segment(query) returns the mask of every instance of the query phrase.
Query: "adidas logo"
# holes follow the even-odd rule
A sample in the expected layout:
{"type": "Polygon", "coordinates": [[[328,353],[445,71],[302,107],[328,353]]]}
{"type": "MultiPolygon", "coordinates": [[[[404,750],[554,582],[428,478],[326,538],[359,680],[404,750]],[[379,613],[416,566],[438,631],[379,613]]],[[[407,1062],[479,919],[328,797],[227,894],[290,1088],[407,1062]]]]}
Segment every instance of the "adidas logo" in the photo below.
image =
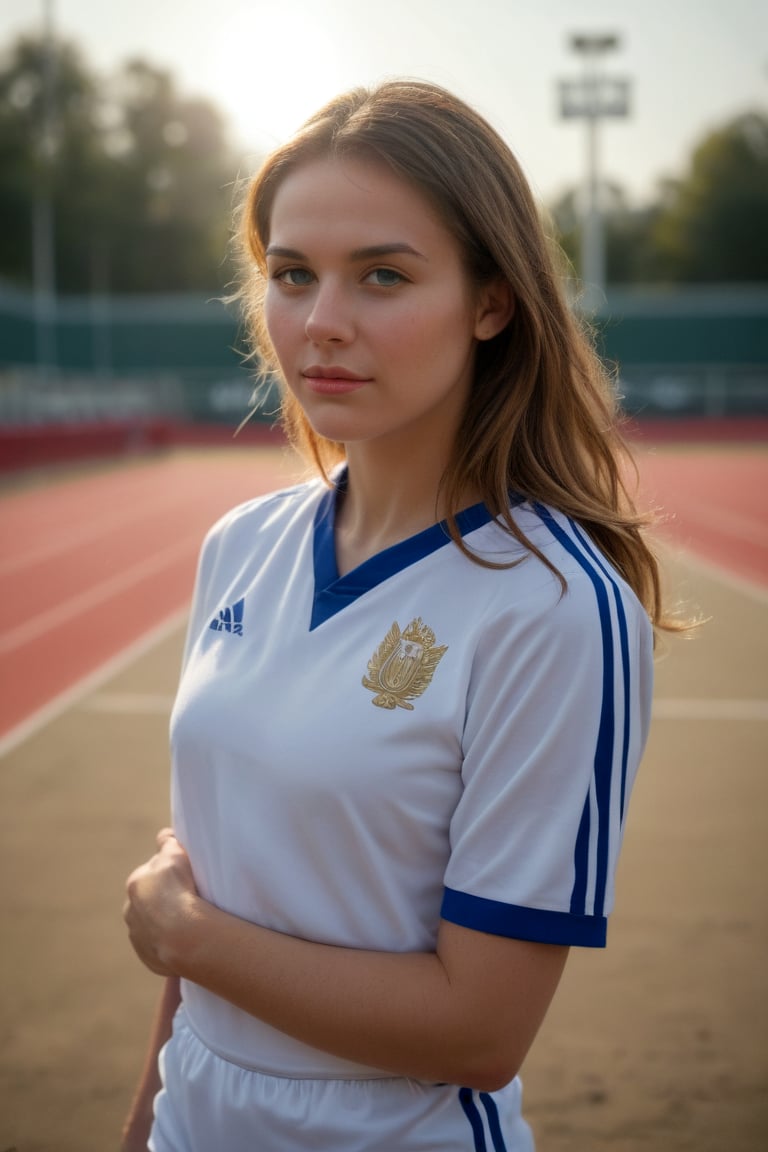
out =
{"type": "Polygon", "coordinates": [[[210,629],[219,632],[227,632],[235,635],[242,636],[243,632],[244,598],[240,600],[230,607],[223,608],[210,624],[210,629]]]}

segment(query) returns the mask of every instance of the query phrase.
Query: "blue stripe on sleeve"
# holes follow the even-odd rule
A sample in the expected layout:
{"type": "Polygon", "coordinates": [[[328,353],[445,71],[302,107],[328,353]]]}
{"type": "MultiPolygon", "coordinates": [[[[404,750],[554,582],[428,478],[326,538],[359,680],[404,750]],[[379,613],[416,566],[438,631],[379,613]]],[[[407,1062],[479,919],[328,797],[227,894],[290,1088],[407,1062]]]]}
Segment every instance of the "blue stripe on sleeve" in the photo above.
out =
{"type": "Polygon", "coordinates": [[[504,937],[569,946],[605,947],[607,922],[605,916],[592,916],[542,909],[534,909],[477,896],[446,887],[443,896],[441,915],[444,920],[472,929],[504,937]]]}
{"type": "MultiPolygon", "coordinates": [[[[610,799],[613,764],[615,729],[613,698],[614,670],[614,655],[609,601],[605,584],[576,542],[563,530],[546,507],[536,503],[535,510],[564,549],[578,562],[589,578],[595,591],[601,628],[603,658],[602,705],[594,763],[594,775],[598,817],[594,911],[598,916],[603,913],[608,872],[610,839],[610,799]]],[[[570,910],[575,914],[582,915],[586,912],[586,878],[589,866],[589,836],[582,835],[586,820],[583,815],[574,855],[575,877],[570,910]]]]}
{"type": "Polygon", "coordinates": [[[570,904],[571,912],[575,914],[584,914],[586,906],[590,838],[591,834],[591,814],[590,793],[588,789],[583,808],[574,849],[575,872],[570,904]]]}
{"type": "Polygon", "coordinates": [[[622,746],[622,766],[620,808],[620,816],[623,824],[625,812],[626,779],[628,763],[630,728],[630,671],[628,629],[624,605],[618,585],[612,576],[602,556],[585,535],[579,529],[574,523],[574,532],[606,576],[613,588],[619,630],[623,684],[624,724],[622,746]]]}

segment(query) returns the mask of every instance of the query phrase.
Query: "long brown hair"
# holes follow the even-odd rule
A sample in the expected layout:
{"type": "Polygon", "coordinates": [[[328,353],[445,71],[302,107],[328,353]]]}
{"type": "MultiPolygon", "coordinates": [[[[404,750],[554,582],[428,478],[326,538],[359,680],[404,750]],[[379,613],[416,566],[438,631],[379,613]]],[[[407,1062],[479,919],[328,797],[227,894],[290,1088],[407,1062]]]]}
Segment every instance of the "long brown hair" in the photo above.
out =
{"type": "MultiPolygon", "coordinates": [[[[637,594],[656,626],[673,629],[680,626],[663,613],[658,564],[643,534],[648,518],[637,511],[624,477],[632,459],[620,432],[616,396],[612,381],[565,298],[554,249],[541,224],[537,207],[521,168],[505,142],[477,112],[441,87],[419,81],[395,80],[368,90],[360,87],[336,98],[311,117],[297,135],[269,156],[249,187],[242,209],[240,236],[245,259],[241,301],[254,351],[266,369],[278,370],[264,322],[263,309],[271,211],[275,194],[285,176],[297,166],[317,157],[361,155],[381,161],[430,199],[461,248],[470,277],[478,285],[501,277],[510,284],[515,300],[514,316],[494,339],[478,344],[473,385],[441,486],[449,529],[457,545],[477,563],[493,565],[472,553],[462,540],[454,518],[468,484],[479,491],[490,512],[521,542],[547,562],[518,528],[509,511],[509,491],[554,507],[579,521],[637,594]]],[[[318,437],[288,389],[283,390],[281,415],[288,437],[324,474],[345,456],[343,445],[318,437]]]]}

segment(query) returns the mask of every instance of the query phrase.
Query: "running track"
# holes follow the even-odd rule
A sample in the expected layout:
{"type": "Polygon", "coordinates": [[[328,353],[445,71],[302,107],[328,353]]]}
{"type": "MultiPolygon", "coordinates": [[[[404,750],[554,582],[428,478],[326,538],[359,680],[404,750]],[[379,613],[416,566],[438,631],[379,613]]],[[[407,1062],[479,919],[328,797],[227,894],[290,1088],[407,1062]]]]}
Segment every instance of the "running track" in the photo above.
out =
{"type": "MultiPolygon", "coordinates": [[[[73,690],[145,636],[182,617],[191,595],[197,554],[205,531],[228,507],[283,484],[291,463],[275,449],[167,456],[4,493],[0,501],[0,753],[11,746],[73,690]]],[[[639,456],[645,499],[666,511],[666,532],[673,541],[751,585],[768,589],[768,452],[759,448],[643,449],[639,456]]]]}
{"type": "Polygon", "coordinates": [[[185,610],[191,595],[198,553],[205,531],[228,507],[279,486],[285,466],[279,450],[237,450],[227,453],[174,455],[6,493],[0,500],[0,750],[17,728],[135,642],[185,610]]]}

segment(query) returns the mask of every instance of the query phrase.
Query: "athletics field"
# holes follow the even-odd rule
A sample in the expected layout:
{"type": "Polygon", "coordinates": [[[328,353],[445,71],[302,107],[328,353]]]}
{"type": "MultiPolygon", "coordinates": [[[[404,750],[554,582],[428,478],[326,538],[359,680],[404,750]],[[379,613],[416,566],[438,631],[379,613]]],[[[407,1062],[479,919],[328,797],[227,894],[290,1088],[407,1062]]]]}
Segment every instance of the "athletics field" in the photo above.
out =
{"type": "MultiPolygon", "coordinates": [[[[156,829],[168,820],[167,730],[197,552],[205,529],[226,508],[296,476],[295,462],[279,448],[249,448],[175,453],[4,480],[0,497],[0,1152],[104,1152],[118,1147],[120,1126],[138,1075],[158,984],[133,958],[120,918],[125,875],[152,851],[156,829]]],[[[662,538],[667,586],[709,622],[691,639],[667,641],[658,662],[654,726],[632,802],[607,951],[574,950],[555,1003],[523,1071],[527,1109],[540,1152],[683,1152],[756,1152],[768,1146],[768,509],[768,442],[738,443],[643,443],[639,457],[644,498],[666,512],[662,538]]]]}

